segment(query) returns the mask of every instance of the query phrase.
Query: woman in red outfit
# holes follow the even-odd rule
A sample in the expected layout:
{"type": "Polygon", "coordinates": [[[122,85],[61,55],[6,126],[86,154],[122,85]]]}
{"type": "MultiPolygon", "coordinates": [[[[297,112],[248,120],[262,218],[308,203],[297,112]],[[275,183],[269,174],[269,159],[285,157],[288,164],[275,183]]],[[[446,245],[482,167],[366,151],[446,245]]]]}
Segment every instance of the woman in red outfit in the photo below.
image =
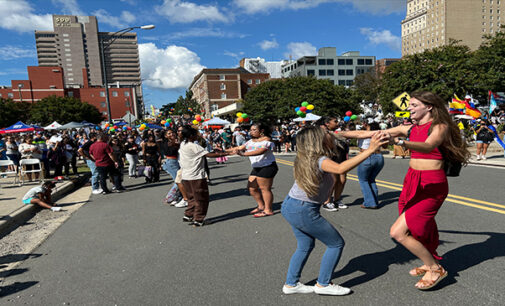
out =
{"type": "MultiPolygon", "coordinates": [[[[436,252],[439,242],[437,225],[434,218],[448,194],[448,184],[444,169],[444,160],[459,161],[465,165],[470,156],[465,144],[459,134],[458,127],[450,117],[446,107],[446,103],[438,95],[424,91],[412,93],[408,109],[411,113],[411,119],[417,123],[411,126],[399,126],[387,130],[395,143],[411,151],[410,167],[405,177],[402,191],[399,200],[399,216],[390,229],[390,235],[416,256],[423,261],[423,265],[408,272],[413,276],[423,276],[421,280],[414,285],[421,290],[425,290],[435,287],[448,273],[438,262],[441,258],[436,252]],[[409,140],[397,140],[402,137],[409,137],[409,140]]],[[[346,137],[359,138],[370,138],[374,132],[361,131],[340,132],[346,137]]]]}

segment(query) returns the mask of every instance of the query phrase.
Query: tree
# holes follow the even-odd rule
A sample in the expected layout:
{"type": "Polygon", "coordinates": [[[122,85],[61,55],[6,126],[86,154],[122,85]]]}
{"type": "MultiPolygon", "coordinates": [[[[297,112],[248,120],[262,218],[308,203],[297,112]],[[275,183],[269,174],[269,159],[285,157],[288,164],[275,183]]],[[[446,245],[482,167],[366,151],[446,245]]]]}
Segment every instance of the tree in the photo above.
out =
{"type": "Polygon", "coordinates": [[[64,123],[72,121],[80,122],[84,120],[93,123],[98,123],[102,121],[103,117],[99,110],[93,105],[83,102],[78,99],[71,97],[59,97],[54,95],[42,99],[32,105],[30,115],[32,122],[36,122],[45,125],[57,121],[61,123],[64,123]]]}
{"type": "Polygon", "coordinates": [[[459,45],[459,41],[451,40],[448,45],[425,51],[421,53],[408,56],[388,67],[382,77],[379,89],[379,99],[385,113],[397,110],[391,100],[403,92],[411,92],[419,90],[428,90],[438,94],[445,100],[449,100],[454,94],[463,95],[474,87],[473,73],[470,65],[470,61],[472,54],[467,46],[459,45]]]}
{"type": "Polygon", "coordinates": [[[357,94],[362,97],[365,101],[369,102],[373,102],[377,101],[379,95],[379,91],[380,77],[374,72],[369,72],[356,76],[354,80],[354,88],[357,94]]]}
{"type": "Polygon", "coordinates": [[[0,98],[0,128],[7,127],[17,122],[18,121],[22,121],[29,124],[29,113],[31,104],[26,102],[15,102],[10,99],[6,99],[0,98]]]}
{"type": "Polygon", "coordinates": [[[319,80],[312,77],[293,77],[293,78],[269,80],[254,88],[245,95],[244,102],[243,112],[247,113],[254,121],[276,122],[278,118],[284,120],[296,117],[294,109],[300,106],[304,100],[315,106],[314,113],[318,115],[338,115],[342,116],[348,109],[356,113],[359,109],[358,104],[360,100],[351,90],[341,86],[336,86],[327,80],[319,80]]]}
{"type": "Polygon", "coordinates": [[[173,115],[182,115],[187,114],[191,116],[195,114],[200,114],[202,107],[193,97],[193,93],[191,90],[187,90],[184,97],[180,95],[175,104],[169,104],[162,106],[165,107],[165,106],[169,109],[173,107],[174,109],[173,115]]]}

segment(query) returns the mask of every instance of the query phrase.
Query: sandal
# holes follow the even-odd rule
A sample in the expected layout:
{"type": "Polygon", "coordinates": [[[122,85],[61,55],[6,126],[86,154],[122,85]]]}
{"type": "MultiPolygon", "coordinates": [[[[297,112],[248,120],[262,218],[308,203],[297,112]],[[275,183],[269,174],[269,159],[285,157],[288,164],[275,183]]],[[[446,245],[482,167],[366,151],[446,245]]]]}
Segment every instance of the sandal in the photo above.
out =
{"type": "Polygon", "coordinates": [[[415,285],[419,285],[423,286],[421,287],[416,286],[417,289],[422,290],[428,290],[434,287],[448,275],[448,273],[443,267],[439,265],[437,269],[434,269],[426,270],[431,272],[432,273],[438,273],[439,275],[437,279],[435,280],[428,280],[422,279],[415,285]]]}
{"type": "Polygon", "coordinates": [[[422,276],[426,275],[425,274],[428,270],[421,267],[417,267],[409,271],[409,274],[414,277],[422,276]]]}
{"type": "Polygon", "coordinates": [[[256,218],[265,217],[274,215],[274,213],[267,213],[263,211],[259,212],[253,215],[255,219],[256,218]]]}
{"type": "Polygon", "coordinates": [[[251,211],[250,212],[251,216],[252,215],[262,212],[263,210],[258,208],[258,207],[256,208],[251,211]]]}

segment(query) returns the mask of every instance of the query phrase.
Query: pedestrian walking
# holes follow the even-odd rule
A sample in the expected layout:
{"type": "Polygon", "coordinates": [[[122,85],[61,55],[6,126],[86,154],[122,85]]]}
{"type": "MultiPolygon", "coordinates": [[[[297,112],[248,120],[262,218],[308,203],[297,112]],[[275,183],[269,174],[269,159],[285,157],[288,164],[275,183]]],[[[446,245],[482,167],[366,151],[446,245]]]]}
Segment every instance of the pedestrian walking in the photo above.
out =
{"type": "Polygon", "coordinates": [[[111,146],[107,142],[109,137],[105,134],[101,133],[97,135],[97,141],[91,145],[89,151],[90,155],[95,161],[96,166],[99,176],[99,180],[102,191],[103,194],[107,194],[111,191],[108,189],[106,180],[108,175],[112,177],[114,184],[114,192],[120,192],[126,189],[121,184],[120,178],[120,174],[118,170],[119,164],[114,155],[111,146]]]}

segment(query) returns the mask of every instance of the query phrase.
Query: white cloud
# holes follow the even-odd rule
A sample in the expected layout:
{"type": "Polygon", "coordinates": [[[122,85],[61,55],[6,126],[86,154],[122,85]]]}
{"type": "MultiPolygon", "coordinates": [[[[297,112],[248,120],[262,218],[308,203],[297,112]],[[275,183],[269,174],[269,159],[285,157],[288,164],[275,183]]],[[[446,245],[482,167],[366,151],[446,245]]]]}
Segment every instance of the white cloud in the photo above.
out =
{"type": "Polygon", "coordinates": [[[10,76],[19,75],[25,75],[27,78],[27,71],[26,69],[12,68],[6,68],[8,69],[3,69],[0,71],[0,75],[6,75],[10,76]]]}
{"type": "Polygon", "coordinates": [[[85,16],[87,14],[81,10],[76,0],[52,0],[53,5],[57,6],[62,5],[63,5],[63,13],[66,14],[81,16],[85,16]]]}
{"type": "Polygon", "coordinates": [[[144,84],[150,87],[164,89],[176,89],[187,88],[190,84],[195,76],[205,67],[200,64],[200,58],[193,52],[184,47],[173,45],[161,49],[157,47],[152,43],[146,43],[144,44],[139,44],[139,52],[141,67],[142,77],[144,84]]]}
{"type": "Polygon", "coordinates": [[[222,13],[217,6],[209,5],[200,5],[190,2],[178,0],[164,0],[163,4],[157,7],[158,13],[167,18],[172,23],[189,23],[197,21],[220,22],[228,22],[229,18],[222,13]]]}
{"type": "Polygon", "coordinates": [[[236,53],[227,51],[226,50],[223,54],[227,56],[229,56],[234,58],[238,60],[241,60],[239,59],[243,58],[243,56],[245,53],[241,51],[241,52],[236,53]]]}
{"type": "Polygon", "coordinates": [[[291,42],[293,43],[289,43],[287,47],[288,51],[283,55],[287,58],[291,58],[290,57],[294,60],[296,60],[301,57],[306,56],[313,56],[317,55],[317,51],[316,47],[311,44],[307,42],[291,42]]]}
{"type": "Polygon", "coordinates": [[[31,32],[35,30],[52,30],[52,15],[50,14],[41,15],[33,14],[34,9],[30,5],[29,3],[24,0],[11,1],[7,0],[0,0],[0,27],[5,29],[12,30],[19,32],[31,32]]]}
{"type": "Polygon", "coordinates": [[[270,41],[268,40],[264,40],[258,44],[262,50],[267,50],[280,47],[275,38],[270,41]]]}
{"type": "Polygon", "coordinates": [[[389,30],[384,30],[380,31],[369,28],[361,28],[360,30],[361,34],[366,36],[366,37],[372,44],[376,45],[380,44],[384,44],[388,45],[391,49],[396,50],[401,50],[401,38],[392,34],[389,30]]]}
{"type": "Polygon", "coordinates": [[[249,35],[234,32],[230,32],[224,31],[218,28],[192,28],[185,31],[170,33],[164,35],[158,36],[143,36],[143,39],[150,40],[155,40],[164,39],[171,40],[184,38],[191,37],[208,37],[231,38],[243,38],[249,35]]]}
{"type": "Polygon", "coordinates": [[[6,46],[0,47],[0,60],[9,60],[21,58],[29,58],[36,57],[36,51],[34,47],[31,49],[26,49],[15,46],[8,45],[6,46]]]}
{"type": "Polygon", "coordinates": [[[105,9],[100,9],[91,13],[97,17],[99,23],[104,23],[116,28],[123,28],[131,26],[135,26],[131,23],[135,22],[136,18],[133,14],[127,11],[123,11],[120,16],[114,16],[110,15],[105,9]]]}
{"type": "Polygon", "coordinates": [[[137,4],[135,0],[119,0],[122,2],[128,3],[129,5],[133,5],[132,6],[137,4]]]}
{"type": "Polygon", "coordinates": [[[360,11],[383,15],[393,13],[404,12],[406,8],[405,4],[406,0],[233,0],[233,2],[238,8],[243,10],[249,14],[253,14],[261,12],[266,13],[276,9],[281,10],[295,10],[313,8],[325,3],[345,3],[352,4],[354,8],[360,11]]]}

